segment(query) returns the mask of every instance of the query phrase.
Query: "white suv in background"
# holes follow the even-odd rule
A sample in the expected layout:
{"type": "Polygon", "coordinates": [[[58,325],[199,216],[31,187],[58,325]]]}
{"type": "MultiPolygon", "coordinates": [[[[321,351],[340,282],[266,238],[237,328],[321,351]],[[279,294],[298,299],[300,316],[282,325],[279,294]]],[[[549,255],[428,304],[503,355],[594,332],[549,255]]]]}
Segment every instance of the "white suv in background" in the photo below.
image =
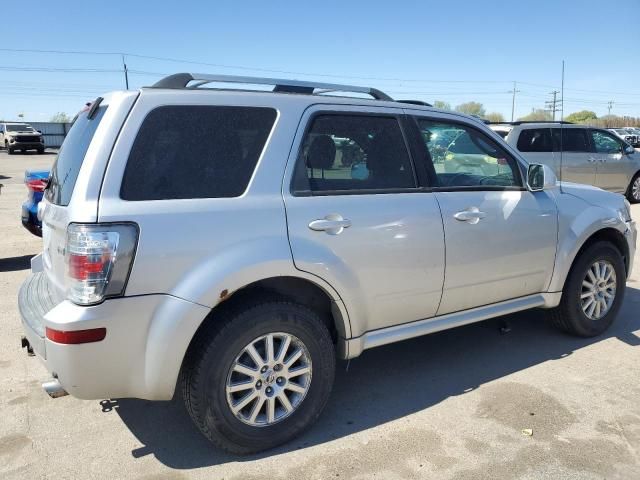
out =
{"type": "Polygon", "coordinates": [[[609,128],[607,130],[615,135],[622,140],[631,145],[636,146],[640,140],[640,137],[629,129],[627,128],[609,128]]]}
{"type": "Polygon", "coordinates": [[[531,163],[542,163],[552,168],[560,180],[597,186],[603,189],[623,194],[632,202],[640,202],[640,154],[630,145],[608,130],[563,122],[514,122],[510,124],[491,124],[490,128],[500,134],[510,146],[516,149],[531,163]]]}

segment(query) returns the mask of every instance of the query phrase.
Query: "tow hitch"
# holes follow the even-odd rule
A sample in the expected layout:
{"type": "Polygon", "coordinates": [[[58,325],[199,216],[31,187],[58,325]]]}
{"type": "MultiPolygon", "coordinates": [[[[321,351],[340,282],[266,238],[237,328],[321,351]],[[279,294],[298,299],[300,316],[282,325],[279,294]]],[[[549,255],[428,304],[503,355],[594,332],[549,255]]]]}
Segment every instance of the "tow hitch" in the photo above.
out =
{"type": "Polygon", "coordinates": [[[21,336],[21,347],[27,349],[27,352],[29,356],[35,356],[33,349],[28,340],[25,336],[21,336]]]}

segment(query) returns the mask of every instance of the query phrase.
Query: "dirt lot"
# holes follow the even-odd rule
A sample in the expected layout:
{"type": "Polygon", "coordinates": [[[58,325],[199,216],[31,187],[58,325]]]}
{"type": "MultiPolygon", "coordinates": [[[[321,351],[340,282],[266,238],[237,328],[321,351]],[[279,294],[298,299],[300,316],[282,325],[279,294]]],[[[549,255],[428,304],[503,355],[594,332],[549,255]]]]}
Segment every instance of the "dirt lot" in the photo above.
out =
{"type": "MultiPolygon", "coordinates": [[[[559,334],[547,325],[538,311],[512,316],[512,332],[501,336],[495,320],[368,351],[348,366],[341,362],[331,402],[317,425],[305,435],[282,448],[256,456],[234,457],[213,449],[193,427],[179,400],[164,403],[133,400],[80,401],[71,397],[50,400],[39,386],[48,375],[37,359],[27,357],[19,345],[21,329],[16,300],[19,285],[28,274],[29,258],[40,251],[40,240],[21,227],[19,207],[27,192],[21,182],[24,168],[49,167],[54,155],[0,155],[0,183],[5,184],[0,200],[0,478],[103,478],[178,479],[189,478],[226,479],[363,479],[436,478],[441,479],[640,478],[640,260],[636,260],[635,269],[621,313],[613,329],[600,338],[585,340],[559,334]],[[522,429],[532,429],[532,436],[523,434],[522,429]]],[[[634,216],[640,219],[640,206],[634,206],[634,216]]]]}

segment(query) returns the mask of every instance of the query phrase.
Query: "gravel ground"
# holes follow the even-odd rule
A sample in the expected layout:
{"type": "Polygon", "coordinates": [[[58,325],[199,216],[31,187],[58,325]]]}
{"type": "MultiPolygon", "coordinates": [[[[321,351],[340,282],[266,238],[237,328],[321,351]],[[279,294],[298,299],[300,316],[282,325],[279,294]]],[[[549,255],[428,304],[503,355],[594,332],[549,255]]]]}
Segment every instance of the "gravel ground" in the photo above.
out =
{"type": "MultiPolygon", "coordinates": [[[[477,479],[640,478],[640,282],[640,261],[636,259],[634,276],[628,285],[626,300],[614,328],[599,338],[584,340],[560,334],[547,325],[539,311],[511,316],[512,332],[500,336],[496,319],[369,351],[348,366],[340,362],[333,397],[318,424],[302,437],[281,448],[257,456],[234,457],[212,448],[192,425],[178,398],[172,402],[151,402],[130,399],[83,401],[68,397],[51,401],[39,386],[48,375],[37,359],[28,357],[19,347],[21,328],[16,302],[18,287],[28,274],[29,258],[39,252],[42,242],[20,226],[20,205],[26,195],[22,180],[24,168],[48,168],[54,155],[7,155],[0,151],[0,182],[5,185],[0,199],[0,478],[107,478],[172,479],[195,478],[220,479],[395,479],[406,478],[477,479]]],[[[632,207],[635,218],[640,218],[640,205],[632,207]]]]}

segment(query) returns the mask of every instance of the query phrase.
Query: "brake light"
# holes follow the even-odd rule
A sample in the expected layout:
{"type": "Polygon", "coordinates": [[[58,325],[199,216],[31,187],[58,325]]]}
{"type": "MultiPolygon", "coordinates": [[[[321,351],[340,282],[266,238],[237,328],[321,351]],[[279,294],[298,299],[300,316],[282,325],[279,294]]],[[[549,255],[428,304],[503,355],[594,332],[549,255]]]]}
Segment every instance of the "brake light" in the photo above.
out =
{"type": "Polygon", "coordinates": [[[69,224],[67,231],[67,241],[65,249],[65,256],[67,268],[67,298],[78,304],[87,305],[101,302],[105,297],[122,295],[131,266],[137,240],[137,226],[128,224],[110,224],[106,225],[96,224],[69,224]]]}
{"type": "Polygon", "coordinates": [[[25,182],[27,187],[30,191],[37,192],[42,192],[45,190],[47,183],[45,180],[37,179],[33,179],[25,182]]]}

